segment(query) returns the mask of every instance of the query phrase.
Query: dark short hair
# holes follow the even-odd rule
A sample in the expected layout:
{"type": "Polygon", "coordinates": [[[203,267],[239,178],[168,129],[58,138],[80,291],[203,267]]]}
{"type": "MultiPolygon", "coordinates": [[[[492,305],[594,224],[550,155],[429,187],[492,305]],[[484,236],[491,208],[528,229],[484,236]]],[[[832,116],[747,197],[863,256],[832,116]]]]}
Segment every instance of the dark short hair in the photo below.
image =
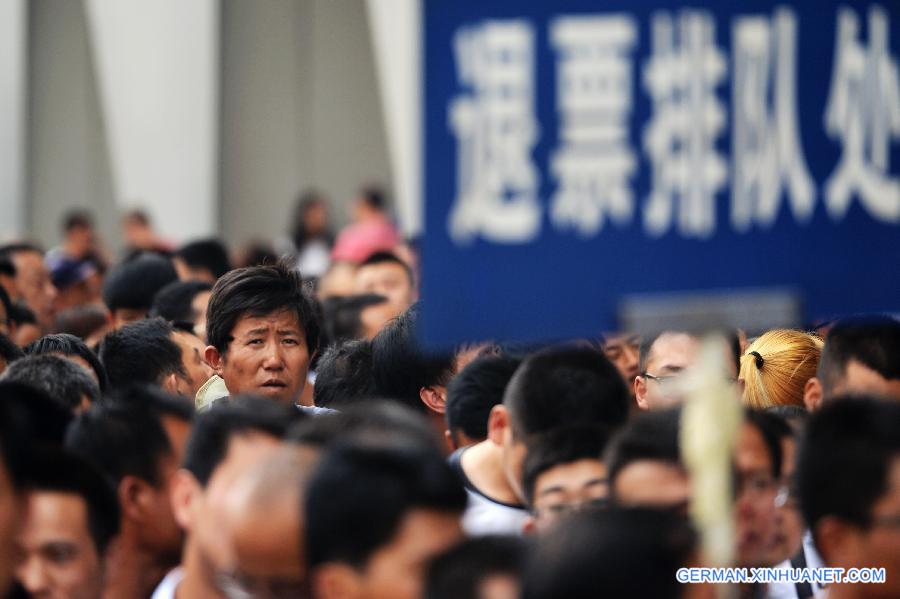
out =
{"type": "Polygon", "coordinates": [[[271,400],[251,397],[240,397],[224,402],[217,402],[208,410],[197,415],[186,447],[183,467],[189,471],[201,485],[205,487],[217,466],[225,459],[232,438],[238,435],[256,432],[264,433],[280,439],[284,438],[290,426],[304,417],[304,414],[292,406],[288,406],[271,400]]]}
{"type": "Polygon", "coordinates": [[[103,300],[111,312],[120,309],[150,310],[156,293],[167,284],[177,279],[177,273],[169,260],[157,254],[146,252],[131,260],[118,265],[111,270],[105,279],[102,290],[103,300]]]}
{"type": "Polygon", "coordinates": [[[371,342],[364,340],[356,340],[333,345],[324,352],[318,363],[313,399],[315,405],[320,407],[341,408],[349,405],[366,401],[374,396],[375,390],[372,378],[372,353],[371,342]]]}
{"type": "Polygon", "coordinates": [[[225,356],[232,338],[233,329],[244,315],[263,316],[283,310],[294,310],[304,335],[310,356],[318,349],[320,330],[317,311],[313,301],[303,289],[303,280],[300,273],[283,262],[271,265],[255,266],[232,270],[220,278],[214,286],[207,311],[207,335],[209,343],[225,356]]]}
{"type": "Polygon", "coordinates": [[[3,380],[22,383],[41,390],[73,411],[81,405],[83,396],[93,403],[98,401],[101,396],[98,384],[83,367],[67,359],[54,355],[31,355],[20,359],[10,365],[3,374],[3,380]]]}
{"type": "Polygon", "coordinates": [[[359,198],[372,208],[382,211],[386,209],[387,204],[385,192],[382,188],[374,185],[367,185],[359,190],[359,198]]]}
{"type": "Polygon", "coordinates": [[[16,269],[10,257],[6,255],[0,254],[0,275],[4,275],[10,277],[16,277],[16,269]]]}
{"type": "Polygon", "coordinates": [[[437,354],[426,350],[420,343],[417,337],[418,305],[415,305],[385,325],[372,341],[373,355],[373,375],[378,396],[400,401],[408,406],[420,411],[427,410],[420,398],[420,388],[447,384],[452,377],[455,364],[455,356],[451,354],[437,354]]]}
{"type": "Polygon", "coordinates": [[[611,438],[605,457],[611,498],[614,487],[613,483],[621,471],[630,464],[638,461],[647,460],[663,462],[674,466],[683,467],[680,454],[679,438],[680,408],[639,413],[621,430],[611,438]]]}
{"type": "Polygon", "coordinates": [[[59,333],[44,336],[34,341],[25,348],[26,353],[30,355],[57,354],[68,356],[76,356],[86,361],[90,366],[97,378],[101,392],[105,392],[108,385],[106,371],[96,354],[87,346],[83,340],[71,334],[59,333]]]}
{"type": "Polygon", "coordinates": [[[93,219],[89,211],[79,209],[75,209],[66,213],[63,219],[63,231],[67,233],[76,228],[93,228],[93,219]]]}
{"type": "Polygon", "coordinates": [[[173,281],[158,291],[154,298],[149,314],[150,317],[161,317],[172,323],[194,323],[198,315],[193,312],[192,303],[197,294],[212,290],[212,285],[203,281],[173,281]]]}
{"type": "Polygon", "coordinates": [[[216,280],[231,269],[228,252],[224,244],[219,240],[214,238],[198,240],[185,244],[174,255],[181,259],[191,268],[200,268],[208,270],[216,280]]]}
{"type": "Polygon", "coordinates": [[[111,389],[125,387],[134,384],[146,384],[159,385],[164,377],[173,374],[182,377],[187,376],[182,360],[181,348],[171,339],[173,327],[161,318],[150,318],[129,323],[116,330],[109,333],[102,339],[99,351],[100,360],[106,369],[111,389]]]}
{"type": "Polygon", "coordinates": [[[158,488],[163,482],[160,467],[162,459],[173,454],[173,448],[163,424],[163,416],[169,416],[185,422],[192,421],[193,411],[191,404],[182,399],[170,396],[159,389],[148,386],[134,386],[117,391],[105,402],[93,406],[86,412],[77,417],[70,426],[66,436],[66,448],[99,466],[107,477],[116,485],[126,476],[135,476],[158,488]]]}
{"type": "Polygon", "coordinates": [[[520,363],[518,359],[501,356],[484,356],[473,361],[457,374],[448,386],[445,410],[447,426],[451,433],[459,429],[470,439],[486,439],[488,418],[492,408],[502,402],[505,389],[520,363]]]}
{"type": "Polygon", "coordinates": [[[60,333],[65,333],[73,335],[81,339],[85,339],[104,328],[108,323],[108,312],[104,306],[96,304],[90,304],[73,307],[59,312],[56,317],[56,330],[60,333]]]}
{"type": "Polygon", "coordinates": [[[364,331],[361,318],[362,311],[371,306],[381,304],[387,301],[387,297],[377,294],[361,294],[349,296],[337,296],[328,298],[322,302],[325,332],[329,343],[339,343],[349,340],[358,339],[364,336],[364,331]]]}
{"type": "Polygon", "coordinates": [[[401,267],[405,273],[410,285],[414,285],[414,276],[411,267],[404,261],[391,252],[385,251],[375,251],[359,264],[358,269],[368,266],[383,264],[394,264],[401,267]]]}
{"type": "Polygon", "coordinates": [[[1,284],[0,287],[0,303],[3,307],[6,314],[7,323],[10,319],[10,312],[12,308],[12,301],[5,289],[1,284]]]}
{"type": "Polygon", "coordinates": [[[495,536],[489,535],[465,540],[434,559],[429,566],[423,595],[424,599],[478,599],[482,597],[480,586],[486,580],[495,575],[507,575],[518,581],[522,576],[529,546],[523,538],[512,536],[495,536]]]}
{"type": "Polygon", "coordinates": [[[610,437],[609,430],[602,426],[587,424],[572,424],[555,429],[540,436],[536,442],[530,446],[523,465],[523,489],[528,505],[533,505],[537,480],[544,473],[558,466],[586,459],[603,461],[603,454],[610,437]]]}
{"type": "Polygon", "coordinates": [[[29,466],[26,484],[31,491],[42,492],[53,492],[74,494],[83,499],[86,505],[87,524],[89,532],[98,554],[102,557],[110,541],[119,532],[119,506],[116,492],[109,482],[97,469],[93,464],[63,451],[38,452],[29,466]]]}
{"type": "Polygon", "coordinates": [[[405,448],[337,445],[326,452],[313,474],[308,486],[306,500],[306,543],[310,568],[329,562],[344,563],[356,568],[364,568],[372,554],[393,538],[406,515],[416,508],[461,513],[466,507],[467,496],[460,479],[437,451],[409,447],[405,448]]]}
{"type": "Polygon", "coordinates": [[[806,523],[814,533],[818,523],[827,516],[834,516],[861,527],[868,527],[872,521],[871,507],[888,491],[889,474],[893,464],[900,454],[900,403],[869,397],[843,397],[827,403],[811,415],[799,447],[796,476],[801,508],[806,523]]]}
{"type": "Polygon", "coordinates": [[[876,372],[885,379],[900,381],[900,321],[889,316],[871,315],[847,318],[839,321],[828,332],[818,365],[817,374],[826,396],[831,394],[845,374],[848,363],[855,360],[876,372]]]}
{"type": "Polygon", "coordinates": [[[25,353],[11,339],[0,332],[0,357],[5,361],[7,366],[13,362],[25,356],[25,353]]]}
{"type": "Polygon", "coordinates": [[[777,416],[762,411],[747,409],[745,412],[745,419],[747,423],[754,427],[759,431],[763,438],[771,460],[771,473],[776,480],[780,479],[783,455],[782,454],[781,441],[784,421],[777,416]]]}
{"type": "Polygon", "coordinates": [[[593,599],[597,597],[644,597],[658,599],[674,599],[683,596],[685,586],[676,580],[676,572],[689,563],[696,551],[697,538],[687,519],[670,512],[645,508],[614,509],[576,513],[540,538],[526,565],[523,582],[523,599],[548,599],[562,597],[569,599],[593,599]]]}
{"type": "Polygon", "coordinates": [[[25,324],[37,324],[37,319],[35,313],[21,301],[14,301],[11,306],[9,312],[9,320],[19,326],[25,324]]]}
{"type": "Polygon", "coordinates": [[[510,411],[513,435],[524,440],[532,435],[545,432],[563,424],[579,422],[601,424],[615,428],[625,423],[629,412],[629,395],[623,379],[617,368],[599,351],[587,347],[565,346],[542,351],[525,359],[507,386],[503,402],[510,411]]]}

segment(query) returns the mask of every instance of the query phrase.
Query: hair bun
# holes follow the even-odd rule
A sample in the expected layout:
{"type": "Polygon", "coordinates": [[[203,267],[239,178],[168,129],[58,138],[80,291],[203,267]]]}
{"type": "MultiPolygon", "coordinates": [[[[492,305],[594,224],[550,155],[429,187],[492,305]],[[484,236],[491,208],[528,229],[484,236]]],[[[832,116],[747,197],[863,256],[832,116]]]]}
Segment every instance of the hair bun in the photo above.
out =
{"type": "Polygon", "coordinates": [[[758,369],[762,369],[762,368],[764,364],[764,360],[760,353],[755,351],[752,351],[748,354],[755,356],[755,363],[758,369]]]}

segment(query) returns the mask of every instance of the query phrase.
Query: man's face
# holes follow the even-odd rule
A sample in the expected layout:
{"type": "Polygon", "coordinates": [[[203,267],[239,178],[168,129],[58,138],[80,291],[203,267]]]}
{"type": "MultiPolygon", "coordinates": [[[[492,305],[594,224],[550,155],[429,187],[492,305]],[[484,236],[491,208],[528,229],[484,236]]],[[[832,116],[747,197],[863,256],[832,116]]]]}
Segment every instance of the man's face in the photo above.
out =
{"type": "Polygon", "coordinates": [[[387,323],[401,314],[402,310],[398,311],[396,306],[389,301],[384,301],[378,304],[375,304],[364,307],[360,312],[360,321],[362,325],[362,332],[365,339],[372,340],[382,329],[387,323]]]}
{"type": "Polygon", "coordinates": [[[598,459],[582,459],[577,461],[559,465],[549,469],[538,476],[535,482],[533,505],[535,523],[538,531],[542,532],[548,529],[567,513],[573,510],[591,506],[606,498],[608,494],[608,488],[605,465],[598,459]]]}
{"type": "Polygon", "coordinates": [[[360,267],[355,274],[354,291],[358,294],[375,294],[382,295],[388,298],[388,302],[394,307],[398,314],[407,309],[415,300],[415,290],[405,268],[399,264],[391,262],[383,262],[360,267]]]}
{"type": "Polygon", "coordinates": [[[13,572],[16,536],[21,515],[21,508],[17,493],[13,487],[9,474],[4,462],[0,458],[0,596],[4,596],[10,584],[13,572]]]}
{"type": "Polygon", "coordinates": [[[662,333],[649,349],[645,367],[645,374],[638,376],[635,380],[634,386],[636,399],[640,408],[649,410],[670,407],[680,402],[680,395],[677,389],[677,378],[682,372],[695,364],[699,349],[699,341],[695,337],[682,333],[662,333]]]}
{"type": "Polygon", "coordinates": [[[669,509],[686,514],[691,498],[690,482],[687,474],[681,466],[664,461],[647,459],[633,461],[621,469],[615,479],[612,493],[617,504],[632,507],[647,507],[661,509],[669,509]]]}
{"type": "Polygon", "coordinates": [[[427,566],[431,559],[449,548],[462,539],[462,533],[459,514],[425,509],[414,509],[405,515],[393,539],[374,553],[360,574],[360,599],[414,599],[420,597],[427,566]]]}
{"type": "Polygon", "coordinates": [[[239,318],[232,331],[232,340],[229,344],[227,353],[222,357],[213,347],[207,348],[207,355],[214,370],[224,379],[226,386],[231,394],[252,393],[292,404],[297,402],[305,386],[310,358],[304,334],[295,311],[287,309],[262,316],[245,315],[239,318]]]}
{"type": "Polygon", "coordinates": [[[197,336],[187,332],[175,330],[172,334],[172,340],[180,347],[183,367],[187,373],[187,378],[177,376],[177,392],[186,397],[193,399],[198,391],[214,373],[212,369],[205,361],[205,354],[206,346],[197,336]]]}
{"type": "Polygon", "coordinates": [[[739,479],[739,486],[735,506],[737,553],[738,565],[746,567],[773,566],[767,559],[775,538],[775,522],[776,518],[775,499],[777,491],[777,481],[772,474],[772,457],[761,432],[753,425],[744,423],[739,434],[735,452],[735,463],[739,479]]]}
{"type": "Polygon", "coordinates": [[[892,380],[886,379],[877,372],[854,359],[850,359],[847,364],[843,375],[837,382],[831,391],[830,396],[837,396],[846,394],[853,395],[874,395],[887,397],[900,400],[900,380],[892,380]]]}
{"type": "Polygon", "coordinates": [[[850,567],[861,567],[884,568],[886,577],[884,584],[865,585],[866,592],[865,597],[900,597],[900,551],[896,548],[900,547],[900,456],[896,456],[889,468],[887,478],[887,490],[874,504],[871,511],[872,525],[866,530],[861,532],[859,561],[850,567]]]}
{"type": "Polygon", "coordinates": [[[640,336],[626,333],[613,333],[604,335],[603,349],[606,356],[616,367],[622,375],[630,392],[634,394],[634,380],[639,374],[639,360],[640,336]]]}
{"type": "Polygon", "coordinates": [[[57,291],[51,281],[49,272],[40,253],[32,251],[22,251],[14,254],[13,259],[17,274],[16,279],[18,291],[27,306],[34,312],[37,319],[42,328],[47,329],[52,326],[55,313],[55,303],[57,291]]]}
{"type": "Polygon", "coordinates": [[[28,516],[19,539],[23,558],[16,571],[17,578],[31,597],[54,599],[95,599],[100,596],[102,585],[102,561],[89,533],[87,507],[84,499],[74,493],[34,491],[28,495],[28,516]]]}

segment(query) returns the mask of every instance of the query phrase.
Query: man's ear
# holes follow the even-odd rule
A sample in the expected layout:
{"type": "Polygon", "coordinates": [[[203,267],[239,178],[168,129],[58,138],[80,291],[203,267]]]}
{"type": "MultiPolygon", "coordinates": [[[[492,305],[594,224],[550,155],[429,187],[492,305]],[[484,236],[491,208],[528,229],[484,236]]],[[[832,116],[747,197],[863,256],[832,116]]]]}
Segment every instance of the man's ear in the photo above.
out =
{"type": "Polygon", "coordinates": [[[419,395],[422,402],[433,412],[444,414],[446,410],[446,391],[444,387],[439,386],[420,387],[419,395]],[[440,393],[442,389],[444,392],[440,393]]]}
{"type": "Polygon", "coordinates": [[[313,596],[319,599],[352,599],[362,595],[361,583],[359,579],[359,575],[350,565],[342,563],[326,563],[316,568],[312,574],[312,584],[313,596]]]}
{"type": "Polygon", "coordinates": [[[222,377],[223,368],[224,366],[224,356],[218,351],[216,347],[210,345],[206,347],[204,354],[205,360],[218,376],[222,377]]]}
{"type": "Polygon", "coordinates": [[[821,381],[816,377],[812,377],[805,383],[803,400],[807,411],[812,412],[818,409],[821,405],[823,397],[823,391],[821,381]]]}
{"type": "Polygon", "coordinates": [[[123,517],[138,524],[143,524],[152,512],[152,508],[149,502],[152,501],[151,490],[149,483],[133,475],[126,475],[120,481],[117,488],[117,494],[123,517]]]}
{"type": "Polygon", "coordinates": [[[864,558],[861,546],[861,537],[859,529],[855,525],[833,516],[826,516],[819,521],[815,528],[814,538],[817,549],[828,565],[840,567],[848,564],[859,563],[860,558],[864,558]]]}
{"type": "Polygon", "coordinates": [[[527,535],[537,534],[537,525],[535,517],[533,515],[529,515],[526,519],[523,525],[523,533],[527,535]]]}
{"type": "Polygon", "coordinates": [[[168,393],[172,395],[178,395],[179,393],[177,377],[176,373],[171,373],[164,377],[161,383],[161,388],[168,393]]]}
{"type": "Polygon", "coordinates": [[[649,405],[646,398],[647,392],[647,380],[643,375],[638,375],[633,381],[635,400],[639,409],[645,411],[649,409],[649,405]]]}
{"type": "Polygon", "coordinates": [[[503,446],[504,431],[510,426],[510,416],[508,408],[502,404],[498,404],[492,408],[488,418],[488,425],[487,438],[493,443],[498,446],[503,446]]]}
{"type": "Polygon", "coordinates": [[[170,498],[173,515],[179,527],[186,531],[190,531],[193,522],[195,507],[202,492],[199,482],[195,478],[192,473],[182,468],[177,471],[172,479],[170,494],[170,498]]]}

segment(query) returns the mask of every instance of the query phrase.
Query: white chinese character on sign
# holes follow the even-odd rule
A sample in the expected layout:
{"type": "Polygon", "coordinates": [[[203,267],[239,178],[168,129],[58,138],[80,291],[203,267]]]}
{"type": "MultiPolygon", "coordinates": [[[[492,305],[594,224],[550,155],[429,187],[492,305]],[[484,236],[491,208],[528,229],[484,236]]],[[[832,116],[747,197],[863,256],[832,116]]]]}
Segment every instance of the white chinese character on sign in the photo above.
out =
{"type": "Polygon", "coordinates": [[[832,219],[840,219],[845,215],[854,194],[858,196],[865,209],[876,219],[892,223],[900,222],[900,179],[889,177],[889,158],[891,141],[900,138],[900,86],[896,59],[889,54],[889,24],[884,9],[872,6],[869,13],[868,32],[869,46],[865,47],[858,40],[859,26],[856,14],[850,9],[839,10],[834,72],[825,115],[825,127],[830,136],[840,139],[842,151],[838,165],[826,183],[825,194],[826,207],[832,219]]]}
{"type": "Polygon", "coordinates": [[[669,13],[658,13],[652,18],[653,54],[644,73],[644,84],[653,102],[653,115],[644,133],[644,147],[652,162],[652,189],[644,211],[644,227],[649,234],[658,236],[665,233],[674,225],[678,233],[685,237],[709,237],[715,230],[715,195],[724,186],[727,176],[726,163],[715,147],[717,137],[722,133],[725,123],[725,111],[714,90],[723,81],[726,71],[726,61],[714,41],[715,26],[710,14],[697,11],[681,11],[677,31],[669,13]]]}
{"type": "Polygon", "coordinates": [[[448,227],[451,238],[458,244],[469,243],[477,236],[498,243],[525,243],[539,235],[542,215],[537,195],[538,172],[530,156],[539,131],[534,112],[534,33],[530,24],[522,20],[505,21],[490,21],[478,26],[462,28],[455,35],[455,53],[459,80],[470,92],[453,100],[450,107],[450,126],[458,141],[458,168],[457,195],[449,217],[448,227]]]}
{"type": "Polygon", "coordinates": [[[796,113],[796,21],[792,10],[781,8],[776,11],[773,23],[765,17],[744,17],[737,20],[734,27],[733,116],[732,223],[738,231],[747,231],[754,222],[764,227],[772,226],[777,216],[782,193],[786,190],[794,218],[807,220],[814,210],[815,192],[800,143],[796,113]],[[774,115],[770,107],[774,103],[774,115]]]}
{"type": "Polygon", "coordinates": [[[619,225],[630,221],[633,211],[633,201],[629,181],[635,169],[635,158],[628,144],[628,119],[632,105],[632,75],[629,54],[636,41],[636,25],[630,17],[617,15],[604,17],[568,17],[556,19],[552,25],[551,39],[559,54],[557,89],[557,102],[560,115],[560,138],[563,146],[553,155],[551,170],[559,181],[559,187],[552,200],[551,221],[560,229],[573,228],[583,236],[595,234],[602,228],[606,215],[619,225]]]}

